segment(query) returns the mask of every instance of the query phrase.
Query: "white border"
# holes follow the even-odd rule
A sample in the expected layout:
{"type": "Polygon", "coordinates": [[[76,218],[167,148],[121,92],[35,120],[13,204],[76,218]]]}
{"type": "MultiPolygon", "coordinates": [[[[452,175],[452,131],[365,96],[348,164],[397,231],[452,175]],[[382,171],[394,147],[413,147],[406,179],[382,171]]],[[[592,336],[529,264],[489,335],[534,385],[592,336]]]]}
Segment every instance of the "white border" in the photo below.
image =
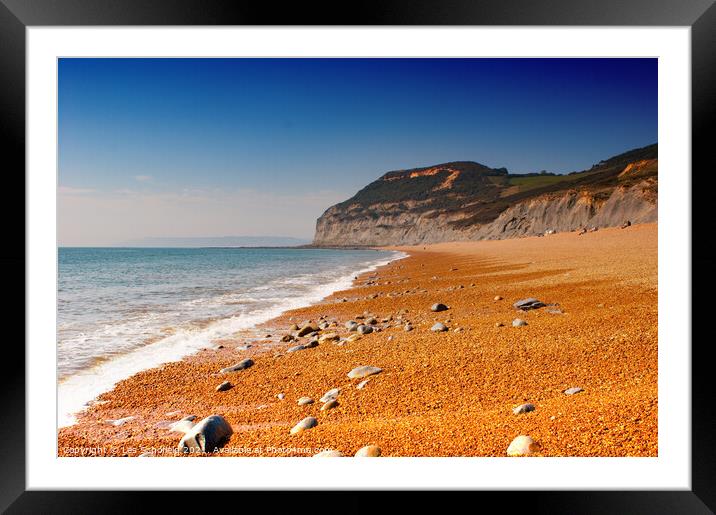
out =
{"type": "Polygon", "coordinates": [[[59,28],[33,27],[27,31],[27,225],[28,229],[27,382],[27,489],[268,488],[342,488],[591,489],[690,489],[691,421],[690,374],[690,29],[681,27],[662,28],[466,28],[254,28],[59,28]],[[316,460],[275,458],[161,459],[56,458],[55,367],[54,359],[56,287],[56,60],[58,56],[525,56],[646,56],[659,58],[659,151],[660,167],[659,212],[659,458],[386,458],[378,460],[316,460]]]}

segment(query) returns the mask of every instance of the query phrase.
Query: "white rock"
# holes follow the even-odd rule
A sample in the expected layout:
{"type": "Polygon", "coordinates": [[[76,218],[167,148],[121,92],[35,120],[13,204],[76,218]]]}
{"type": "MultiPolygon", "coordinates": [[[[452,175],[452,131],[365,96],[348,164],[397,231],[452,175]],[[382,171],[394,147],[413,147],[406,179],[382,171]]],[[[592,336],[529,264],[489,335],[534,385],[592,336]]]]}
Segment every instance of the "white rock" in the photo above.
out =
{"type": "Polygon", "coordinates": [[[530,403],[526,403],[516,407],[512,410],[514,415],[530,412],[535,410],[535,406],[530,403]]]}
{"type": "Polygon", "coordinates": [[[182,452],[212,452],[226,444],[233,433],[231,426],[224,418],[218,415],[211,415],[201,421],[193,427],[184,436],[179,443],[178,448],[182,452]]]}
{"type": "Polygon", "coordinates": [[[110,419],[106,420],[106,422],[112,425],[116,426],[120,426],[136,418],[136,416],[129,416],[124,418],[116,419],[110,419]]]}
{"type": "Polygon", "coordinates": [[[519,319],[513,319],[512,326],[514,327],[518,327],[527,326],[528,324],[525,320],[517,318],[519,319]]]}
{"type": "Polygon", "coordinates": [[[371,366],[360,366],[355,368],[348,373],[348,377],[352,379],[361,378],[367,377],[382,372],[382,369],[377,367],[371,366]]]}
{"type": "Polygon", "coordinates": [[[381,454],[381,450],[378,446],[372,445],[367,446],[363,447],[356,452],[355,457],[379,457],[381,454]]]}
{"type": "Polygon", "coordinates": [[[530,455],[539,450],[540,447],[530,436],[520,435],[511,442],[507,450],[507,456],[525,456],[530,455]]]}
{"type": "Polygon", "coordinates": [[[355,387],[358,389],[363,389],[370,381],[370,379],[366,379],[362,381],[355,387]]]}
{"type": "Polygon", "coordinates": [[[338,396],[340,393],[340,389],[338,388],[333,388],[325,393],[320,399],[320,402],[327,402],[331,400],[335,400],[338,396]]]}
{"type": "Polygon", "coordinates": [[[297,424],[290,430],[290,434],[296,434],[314,427],[317,425],[317,420],[313,417],[306,417],[297,424]]]}
{"type": "Polygon", "coordinates": [[[564,394],[568,395],[572,395],[584,391],[582,388],[578,387],[572,387],[565,390],[564,389],[564,394]]]}
{"type": "Polygon", "coordinates": [[[300,398],[299,398],[297,403],[298,403],[299,406],[304,405],[306,405],[314,403],[314,401],[312,398],[305,396],[300,398]]]}

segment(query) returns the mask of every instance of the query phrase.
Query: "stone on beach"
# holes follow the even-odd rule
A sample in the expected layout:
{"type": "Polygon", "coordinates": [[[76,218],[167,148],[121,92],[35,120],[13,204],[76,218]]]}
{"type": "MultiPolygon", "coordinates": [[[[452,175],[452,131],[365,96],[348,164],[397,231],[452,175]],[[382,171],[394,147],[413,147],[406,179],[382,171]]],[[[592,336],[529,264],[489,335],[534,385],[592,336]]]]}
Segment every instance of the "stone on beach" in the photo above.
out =
{"type": "Polygon", "coordinates": [[[436,312],[440,312],[450,309],[444,304],[440,303],[436,303],[431,306],[431,311],[436,312]]]}
{"type": "Polygon", "coordinates": [[[516,407],[512,410],[514,415],[520,414],[527,413],[535,410],[535,406],[530,403],[526,403],[516,407]]]}
{"type": "Polygon", "coordinates": [[[363,447],[356,452],[355,457],[379,457],[381,454],[381,449],[377,446],[373,445],[369,445],[363,447]]]}
{"type": "Polygon", "coordinates": [[[494,297],[494,301],[499,301],[503,299],[503,297],[498,295],[494,297]]]}
{"type": "Polygon", "coordinates": [[[348,331],[353,332],[351,331],[356,331],[359,324],[356,322],[352,320],[349,321],[345,323],[345,327],[348,331]]]}
{"type": "Polygon", "coordinates": [[[373,331],[373,327],[369,325],[359,325],[357,328],[358,333],[362,335],[372,333],[373,331]]]}
{"type": "Polygon", "coordinates": [[[579,387],[572,387],[567,389],[562,392],[567,395],[571,395],[579,393],[585,390],[579,387]]]}
{"type": "Polygon", "coordinates": [[[277,393],[277,398],[280,400],[284,400],[285,398],[285,394],[283,393],[279,393],[278,395],[277,393]]]}
{"type": "Polygon", "coordinates": [[[438,322],[431,327],[431,331],[436,332],[443,332],[448,331],[448,327],[443,324],[438,322]]]}
{"type": "Polygon", "coordinates": [[[236,364],[230,367],[223,368],[218,372],[222,373],[226,373],[238,371],[246,369],[250,367],[255,363],[251,358],[247,358],[236,364]]]}
{"type": "Polygon", "coordinates": [[[382,369],[377,367],[371,366],[360,366],[353,369],[348,373],[348,377],[352,379],[362,378],[377,374],[383,371],[382,369]]]}
{"type": "Polygon", "coordinates": [[[303,325],[297,334],[297,336],[302,337],[319,330],[319,328],[316,324],[312,323],[308,323],[304,325],[303,325]]]}
{"type": "Polygon", "coordinates": [[[339,404],[338,400],[334,399],[333,399],[324,403],[320,410],[322,411],[326,411],[333,408],[338,406],[339,404]]]}
{"type": "Polygon", "coordinates": [[[366,379],[362,381],[356,386],[356,389],[363,389],[370,381],[370,379],[366,379]]]}
{"type": "Polygon", "coordinates": [[[233,432],[231,425],[220,415],[211,415],[201,421],[193,427],[184,436],[180,441],[177,449],[185,453],[192,452],[212,452],[225,445],[228,441],[233,432]]]}
{"type": "Polygon", "coordinates": [[[194,426],[194,419],[195,421],[197,416],[191,415],[184,418],[179,421],[172,424],[168,428],[170,432],[185,433],[189,432],[194,426]]]}
{"type": "Polygon", "coordinates": [[[327,391],[320,399],[321,402],[328,402],[328,401],[336,399],[340,393],[340,389],[338,388],[334,388],[332,389],[327,391]]]}
{"type": "Polygon", "coordinates": [[[413,330],[413,326],[409,323],[404,326],[404,331],[408,332],[413,330]]]}
{"type": "Polygon", "coordinates": [[[216,387],[216,392],[221,392],[226,391],[234,387],[233,386],[229,381],[225,381],[216,387]]]}
{"type": "Polygon", "coordinates": [[[317,425],[317,420],[313,417],[306,417],[298,423],[290,430],[290,434],[296,434],[314,427],[317,425]]]}
{"type": "Polygon", "coordinates": [[[526,456],[538,451],[540,447],[538,443],[534,441],[530,436],[520,435],[513,440],[508,447],[507,452],[507,456],[526,456]]]}
{"type": "Polygon", "coordinates": [[[289,349],[286,350],[286,353],[291,353],[306,349],[306,346],[302,344],[301,345],[297,345],[289,348],[289,349]]]}
{"type": "Polygon", "coordinates": [[[518,327],[527,326],[528,324],[525,320],[517,318],[519,319],[513,319],[512,326],[514,327],[518,327]]]}
{"type": "Polygon", "coordinates": [[[516,309],[524,311],[541,308],[547,305],[535,298],[525,298],[527,299],[522,299],[514,303],[513,305],[516,309]]]}
{"type": "Polygon", "coordinates": [[[330,341],[337,341],[341,338],[340,337],[337,333],[327,333],[322,335],[317,339],[318,343],[322,343],[330,341]]]}
{"type": "Polygon", "coordinates": [[[297,404],[300,406],[304,405],[313,404],[314,402],[314,400],[312,398],[305,396],[298,399],[297,404]]]}
{"type": "Polygon", "coordinates": [[[136,418],[136,416],[129,416],[124,418],[116,419],[112,419],[106,420],[106,422],[112,425],[116,426],[120,426],[136,418]]]}

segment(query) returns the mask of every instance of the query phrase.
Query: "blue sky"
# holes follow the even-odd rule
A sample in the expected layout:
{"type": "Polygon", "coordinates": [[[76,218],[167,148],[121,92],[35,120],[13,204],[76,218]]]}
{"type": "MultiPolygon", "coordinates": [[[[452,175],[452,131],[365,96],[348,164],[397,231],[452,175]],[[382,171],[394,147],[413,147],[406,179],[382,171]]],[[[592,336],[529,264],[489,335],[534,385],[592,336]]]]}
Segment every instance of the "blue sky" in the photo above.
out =
{"type": "Polygon", "coordinates": [[[61,59],[59,63],[59,244],[110,244],[146,236],[180,236],[275,235],[311,238],[316,217],[332,203],[345,199],[386,171],[458,160],[472,160],[518,173],[546,170],[562,173],[583,169],[608,156],[657,141],[657,61],[653,59],[61,59]]]}

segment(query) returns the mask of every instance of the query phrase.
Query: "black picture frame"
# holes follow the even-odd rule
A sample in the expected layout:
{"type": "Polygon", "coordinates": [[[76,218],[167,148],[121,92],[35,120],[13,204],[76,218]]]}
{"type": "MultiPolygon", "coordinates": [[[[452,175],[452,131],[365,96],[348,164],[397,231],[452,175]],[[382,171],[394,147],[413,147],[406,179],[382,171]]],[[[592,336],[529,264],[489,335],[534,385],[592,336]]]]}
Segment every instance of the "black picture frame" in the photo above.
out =
{"type": "MultiPolygon", "coordinates": [[[[294,3],[278,7],[270,3],[203,0],[146,1],[135,0],[0,0],[0,137],[6,181],[13,192],[25,191],[24,173],[25,161],[25,29],[30,26],[103,25],[432,25],[691,26],[692,50],[692,169],[698,171],[699,187],[693,187],[696,174],[684,169],[684,178],[692,181],[692,235],[697,236],[709,232],[711,195],[705,181],[716,169],[710,136],[716,108],[716,11],[713,0],[543,0],[461,0],[441,3],[413,0],[387,0],[373,3],[357,2],[347,5],[326,2],[294,3]]],[[[481,501],[492,500],[540,513],[709,513],[716,510],[716,445],[712,444],[716,420],[711,397],[709,348],[712,338],[701,340],[692,337],[693,342],[669,342],[692,347],[692,487],[691,491],[480,492],[481,501]]],[[[0,423],[0,455],[3,463],[0,482],[0,508],[10,513],[123,513],[147,509],[149,498],[161,495],[163,511],[178,508],[184,511],[205,508],[208,503],[234,502],[239,494],[242,509],[253,496],[260,502],[265,493],[240,493],[136,492],[25,491],[26,464],[25,420],[25,351],[13,341],[6,341],[2,382],[4,422],[0,423]]],[[[5,223],[5,237],[17,245],[8,248],[1,258],[12,290],[25,299],[24,280],[14,271],[25,267],[25,224],[5,223]]],[[[709,288],[715,255],[710,242],[693,238],[692,274],[698,274],[700,289],[709,288]]],[[[364,506],[355,491],[339,500],[326,493],[318,499],[300,491],[292,501],[298,508],[303,502],[350,510],[364,506]]],[[[16,295],[6,309],[7,320],[13,323],[23,318],[25,305],[16,295]]],[[[708,305],[692,302],[692,320],[708,321],[708,305]]],[[[1,204],[5,221],[16,221],[20,206],[7,202],[1,204]]],[[[413,492],[410,500],[423,502],[426,492],[413,492]]],[[[460,503],[459,497],[474,493],[451,493],[451,502],[460,503]]],[[[282,500],[286,494],[272,493],[270,503],[282,500]]],[[[14,194],[15,200],[22,204],[24,196],[14,194]]]]}

